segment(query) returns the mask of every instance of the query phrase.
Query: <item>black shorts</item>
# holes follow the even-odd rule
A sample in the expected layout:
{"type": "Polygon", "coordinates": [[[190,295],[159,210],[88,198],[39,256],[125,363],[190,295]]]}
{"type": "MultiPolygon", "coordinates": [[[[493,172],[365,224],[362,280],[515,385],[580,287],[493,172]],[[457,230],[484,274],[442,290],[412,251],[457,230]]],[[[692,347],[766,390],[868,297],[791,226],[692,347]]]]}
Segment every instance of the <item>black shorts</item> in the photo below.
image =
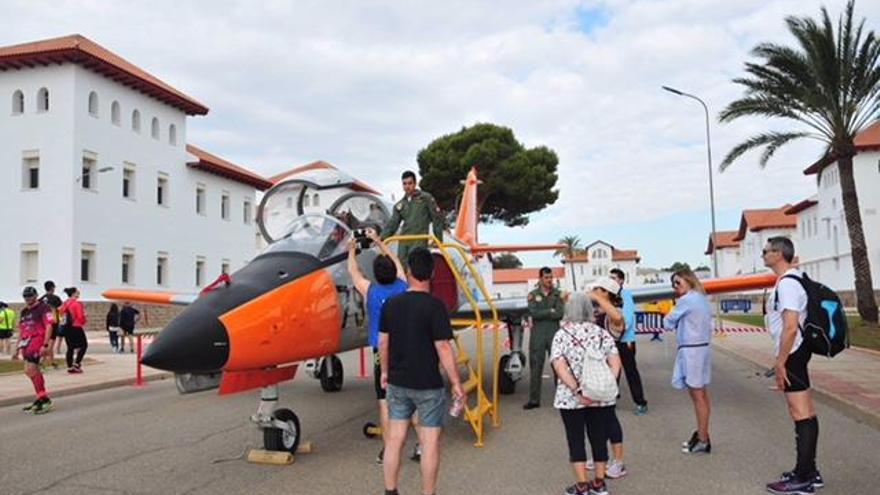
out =
{"type": "Polygon", "coordinates": [[[379,353],[377,348],[373,348],[373,364],[374,386],[377,400],[386,400],[386,390],[381,387],[381,367],[379,353]]]}
{"type": "Polygon", "coordinates": [[[42,357],[41,352],[35,353],[24,353],[22,357],[24,361],[37,365],[39,365],[42,357]]]}
{"type": "Polygon", "coordinates": [[[125,328],[122,328],[122,331],[124,335],[128,335],[130,336],[134,335],[134,328],[129,329],[125,328]]]}
{"type": "Polygon", "coordinates": [[[12,336],[12,330],[0,330],[0,340],[10,339],[12,336]]]}
{"type": "Polygon", "coordinates": [[[808,370],[808,364],[811,358],[812,354],[807,347],[806,342],[802,342],[800,346],[795,352],[790,354],[785,365],[787,376],[790,383],[785,386],[784,392],[801,392],[809,389],[811,385],[808,370]]]}
{"type": "Polygon", "coordinates": [[[54,340],[61,336],[62,336],[61,326],[57,323],[53,323],[51,327],[51,339],[54,340]]]}

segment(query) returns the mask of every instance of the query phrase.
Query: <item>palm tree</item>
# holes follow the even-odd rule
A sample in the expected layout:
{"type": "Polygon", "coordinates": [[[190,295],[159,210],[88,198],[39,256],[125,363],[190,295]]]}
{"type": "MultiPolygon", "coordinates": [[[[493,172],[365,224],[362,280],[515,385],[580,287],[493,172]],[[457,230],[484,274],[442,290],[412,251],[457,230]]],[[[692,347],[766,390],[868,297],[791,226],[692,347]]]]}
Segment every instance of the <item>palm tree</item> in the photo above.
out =
{"type": "Polygon", "coordinates": [[[878,314],[853,173],[854,137],[880,117],[880,41],[871,30],[865,34],[863,18],[857,25],[853,23],[854,1],[850,0],[835,29],[826,9],[822,8],[820,22],[808,17],[786,17],[787,28],[797,41],[797,46],[791,47],[768,43],[758,44],[751,53],[761,59],[761,63],[746,62],[745,67],[748,76],[732,80],[745,88],[745,95],[727,106],[720,114],[721,122],[729,122],[741,117],[783,118],[800,124],[800,129],[784,132],[772,131],[755,135],[732,149],[721,164],[722,171],[749,149],[765,147],[759,161],[762,168],[780,147],[798,138],[813,138],[825,143],[823,160],[838,166],[845,217],[850,239],[858,310],[863,321],[877,325],[878,314]]]}
{"type": "MultiPolygon", "coordinates": [[[[557,244],[565,245],[565,247],[554,252],[553,257],[561,256],[565,259],[571,259],[576,255],[581,253],[582,251],[580,247],[581,241],[578,236],[565,236],[558,240],[557,244]]],[[[572,264],[571,271],[573,288],[576,292],[577,288],[575,273],[574,269],[572,264]]]]}

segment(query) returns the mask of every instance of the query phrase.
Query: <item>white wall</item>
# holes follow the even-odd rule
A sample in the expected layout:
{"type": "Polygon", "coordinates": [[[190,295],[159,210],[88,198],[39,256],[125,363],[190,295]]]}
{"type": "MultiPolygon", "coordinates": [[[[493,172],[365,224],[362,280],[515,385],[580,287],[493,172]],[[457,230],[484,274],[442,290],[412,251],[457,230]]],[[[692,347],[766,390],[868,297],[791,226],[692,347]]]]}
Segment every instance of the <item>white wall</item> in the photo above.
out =
{"type": "Polygon", "coordinates": [[[782,236],[794,239],[796,234],[796,230],[792,228],[775,228],[771,229],[764,229],[754,232],[750,230],[746,232],[744,239],[740,242],[740,273],[745,274],[763,272],[769,270],[763,265],[762,252],[767,240],[771,237],[782,236]]]}
{"type": "MultiPolygon", "coordinates": [[[[717,249],[718,267],[719,278],[731,277],[739,274],[742,268],[741,263],[740,247],[727,247],[717,249]]],[[[708,257],[708,266],[711,267],[713,262],[711,253],[708,257]]]]}

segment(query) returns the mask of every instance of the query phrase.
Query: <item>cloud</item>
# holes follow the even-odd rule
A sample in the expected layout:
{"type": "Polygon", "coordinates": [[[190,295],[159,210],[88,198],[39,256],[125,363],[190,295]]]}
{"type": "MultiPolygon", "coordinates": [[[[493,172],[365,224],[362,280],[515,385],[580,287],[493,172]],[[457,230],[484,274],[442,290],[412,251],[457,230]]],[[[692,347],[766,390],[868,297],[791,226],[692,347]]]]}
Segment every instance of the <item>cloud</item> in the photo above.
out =
{"type": "MultiPolygon", "coordinates": [[[[740,75],[750,48],[760,41],[790,42],[783,25],[785,15],[818,15],[820,2],[784,0],[705,1],[701,0],[597,1],[438,2],[323,2],[159,1],[148,4],[115,2],[6,2],[0,24],[0,41],[3,45],[80,32],[207,104],[211,114],[188,120],[188,138],[216,153],[267,175],[317,159],[327,160],[389,192],[397,193],[400,170],[415,167],[416,154],[435,137],[484,120],[510,126],[526,146],[546,145],[559,152],[560,199],[527,227],[504,235],[550,241],[567,234],[705,210],[708,196],[703,112],[698,103],[666,93],[659,86],[666,84],[700,95],[710,106],[714,164],[734,145],[756,130],[789,128],[763,121],[745,121],[723,126],[714,121],[721,107],[741,94],[730,78],[740,75]]],[[[815,184],[800,173],[822,150],[817,144],[803,143],[781,151],[765,171],[757,168],[757,155],[748,155],[724,174],[714,174],[718,209],[776,206],[814,193],[815,184]]],[[[880,17],[880,4],[862,1],[858,12],[870,20],[880,17]]],[[[843,9],[843,0],[826,2],[834,17],[843,9]]],[[[700,254],[705,246],[694,244],[681,249],[700,254]]]]}

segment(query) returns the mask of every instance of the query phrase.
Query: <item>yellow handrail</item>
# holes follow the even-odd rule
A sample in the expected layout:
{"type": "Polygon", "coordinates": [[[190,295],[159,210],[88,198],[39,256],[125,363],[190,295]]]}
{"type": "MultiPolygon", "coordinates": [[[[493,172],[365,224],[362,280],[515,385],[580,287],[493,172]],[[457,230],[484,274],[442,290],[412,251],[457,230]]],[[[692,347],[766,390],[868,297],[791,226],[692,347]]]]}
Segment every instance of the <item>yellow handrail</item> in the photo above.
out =
{"type": "Polygon", "coordinates": [[[498,408],[499,400],[498,377],[500,358],[500,351],[499,322],[496,308],[489,292],[486,288],[481,276],[472,263],[469,254],[460,245],[440,242],[435,236],[428,234],[423,235],[403,235],[390,237],[384,242],[426,241],[437,247],[473,310],[474,316],[473,321],[477,335],[477,368],[475,372],[477,383],[477,402],[474,413],[465,414],[477,436],[476,446],[483,447],[483,427],[484,401],[488,402],[488,411],[492,413],[493,426],[500,426],[500,419],[498,408]],[[493,335],[493,383],[492,400],[488,401],[485,397],[482,386],[483,382],[483,343],[484,339],[482,314],[478,304],[472,293],[468,284],[449,254],[447,250],[456,250],[461,256],[462,260],[485,300],[491,313],[494,330],[493,335]]]}

